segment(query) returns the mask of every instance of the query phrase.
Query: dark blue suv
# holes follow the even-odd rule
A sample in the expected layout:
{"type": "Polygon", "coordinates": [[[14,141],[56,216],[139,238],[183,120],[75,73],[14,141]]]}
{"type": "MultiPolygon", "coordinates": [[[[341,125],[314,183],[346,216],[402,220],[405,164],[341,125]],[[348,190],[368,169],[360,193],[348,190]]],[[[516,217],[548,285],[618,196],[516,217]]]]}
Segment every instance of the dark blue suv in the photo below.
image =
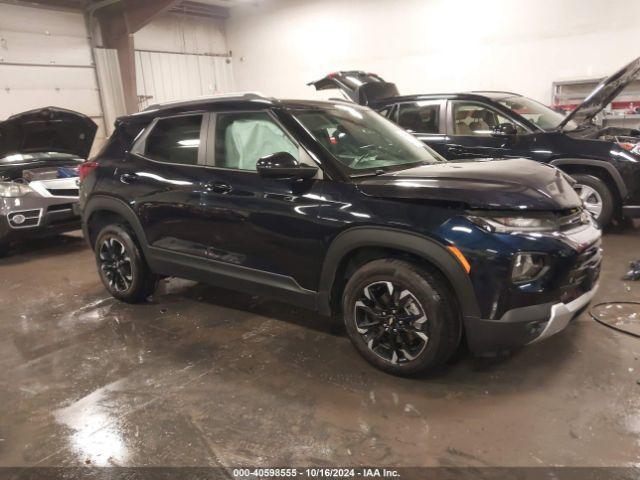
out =
{"type": "Polygon", "coordinates": [[[487,162],[448,162],[406,132],[368,108],[344,102],[281,101],[249,94],[148,107],[146,111],[117,120],[115,131],[100,154],[80,168],[80,197],[85,235],[94,251],[101,280],[113,296],[127,302],[142,301],[153,292],[160,276],[176,276],[272,297],[344,319],[348,334],[359,352],[375,366],[398,375],[417,374],[448,360],[464,337],[473,353],[499,352],[520,347],[559,332],[590,301],[597,287],[601,257],[600,232],[564,173],[553,167],[518,159],[487,162]]]}

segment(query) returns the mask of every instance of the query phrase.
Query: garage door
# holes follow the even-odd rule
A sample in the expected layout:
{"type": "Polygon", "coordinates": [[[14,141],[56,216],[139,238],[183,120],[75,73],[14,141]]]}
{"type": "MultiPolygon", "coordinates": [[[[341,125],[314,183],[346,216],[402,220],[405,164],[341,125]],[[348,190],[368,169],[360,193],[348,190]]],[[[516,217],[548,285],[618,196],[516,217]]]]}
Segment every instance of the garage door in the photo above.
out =
{"type": "Polygon", "coordinates": [[[0,4],[0,119],[4,119],[13,114],[50,105],[75,110],[91,117],[99,126],[95,144],[102,143],[105,133],[99,94],[87,32],[82,13],[0,4]]]}

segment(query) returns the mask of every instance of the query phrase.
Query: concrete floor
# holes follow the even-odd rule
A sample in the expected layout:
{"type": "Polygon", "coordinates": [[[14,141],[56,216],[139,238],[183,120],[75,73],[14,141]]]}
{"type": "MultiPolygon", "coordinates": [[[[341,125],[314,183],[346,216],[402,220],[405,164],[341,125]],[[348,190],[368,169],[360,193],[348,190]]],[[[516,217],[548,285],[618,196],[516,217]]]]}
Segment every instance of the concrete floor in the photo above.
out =
{"type": "MultiPolygon", "coordinates": [[[[625,466],[640,465],[640,341],[614,332],[583,315],[563,333],[502,360],[479,360],[466,354],[443,371],[421,380],[399,379],[377,371],[361,360],[339,328],[317,315],[267,300],[178,280],[166,281],[151,303],[135,306],[119,303],[107,295],[97,276],[92,256],[78,234],[23,244],[10,258],[0,260],[0,466],[148,465],[153,466],[321,465],[456,466],[625,466]]],[[[603,279],[597,300],[640,300],[640,283],[620,281],[629,261],[640,258],[640,230],[606,234],[603,279]]]]}

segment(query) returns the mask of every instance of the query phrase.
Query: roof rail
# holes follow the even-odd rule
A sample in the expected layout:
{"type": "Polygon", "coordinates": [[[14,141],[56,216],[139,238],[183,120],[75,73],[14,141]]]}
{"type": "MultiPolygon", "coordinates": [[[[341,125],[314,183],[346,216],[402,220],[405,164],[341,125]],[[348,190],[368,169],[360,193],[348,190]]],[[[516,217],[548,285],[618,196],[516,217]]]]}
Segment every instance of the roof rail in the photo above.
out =
{"type": "Polygon", "coordinates": [[[522,96],[521,94],[513,92],[497,90],[473,90],[467,93],[499,93],[511,95],[522,96]]]}
{"type": "Polygon", "coordinates": [[[161,102],[147,106],[143,111],[156,110],[154,109],[164,108],[172,106],[176,106],[192,102],[196,102],[205,100],[230,99],[245,99],[249,100],[254,99],[269,99],[271,98],[259,92],[232,92],[228,93],[225,93],[201,96],[193,98],[161,102]]]}

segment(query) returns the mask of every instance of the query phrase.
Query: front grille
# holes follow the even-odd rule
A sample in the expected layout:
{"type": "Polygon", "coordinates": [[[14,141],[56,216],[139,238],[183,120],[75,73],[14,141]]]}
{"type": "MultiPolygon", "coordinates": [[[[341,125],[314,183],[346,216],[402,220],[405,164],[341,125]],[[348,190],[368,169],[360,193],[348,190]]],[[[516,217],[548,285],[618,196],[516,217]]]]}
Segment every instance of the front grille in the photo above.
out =
{"type": "Polygon", "coordinates": [[[30,210],[18,211],[10,212],[7,217],[10,226],[15,229],[26,228],[31,228],[39,226],[41,219],[42,213],[42,209],[36,209],[30,210]]]}
{"type": "Polygon", "coordinates": [[[47,188],[47,190],[51,195],[56,196],[71,196],[75,197],[79,196],[79,189],[59,189],[47,188]]]}

